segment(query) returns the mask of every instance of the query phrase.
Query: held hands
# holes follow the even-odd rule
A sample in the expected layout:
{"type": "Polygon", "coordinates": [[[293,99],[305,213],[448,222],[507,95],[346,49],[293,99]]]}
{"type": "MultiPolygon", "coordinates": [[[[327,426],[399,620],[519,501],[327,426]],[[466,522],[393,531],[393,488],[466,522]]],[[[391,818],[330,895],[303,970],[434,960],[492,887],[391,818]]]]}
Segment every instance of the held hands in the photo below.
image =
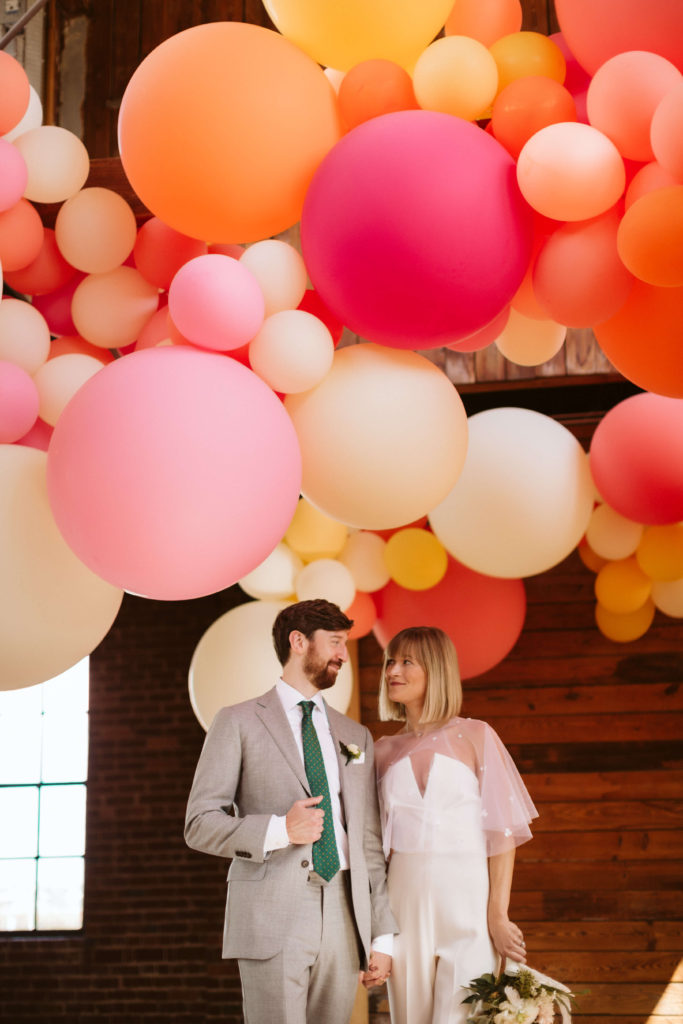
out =
{"type": "Polygon", "coordinates": [[[526,964],[526,948],[523,933],[517,925],[510,921],[506,915],[498,915],[494,917],[489,915],[488,927],[494,947],[504,962],[507,957],[521,964],[526,964]]]}
{"type": "Polygon", "coordinates": [[[290,842],[294,844],[305,845],[314,842],[321,838],[323,827],[324,811],[315,806],[323,799],[322,795],[299,800],[294,803],[287,814],[285,819],[287,832],[290,842]]]}
{"type": "Polygon", "coordinates": [[[373,951],[370,956],[368,970],[360,973],[360,982],[368,989],[383,984],[391,974],[392,957],[383,953],[373,951]]]}

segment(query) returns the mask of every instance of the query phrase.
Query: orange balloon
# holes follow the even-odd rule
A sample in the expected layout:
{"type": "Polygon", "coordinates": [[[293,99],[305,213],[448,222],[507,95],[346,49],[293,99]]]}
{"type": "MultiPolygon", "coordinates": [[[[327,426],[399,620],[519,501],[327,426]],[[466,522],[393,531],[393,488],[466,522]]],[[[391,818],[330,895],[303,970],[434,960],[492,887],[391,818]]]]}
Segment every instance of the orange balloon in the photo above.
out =
{"type": "Polygon", "coordinates": [[[601,568],[607,564],[608,560],[596,554],[584,539],[578,544],[577,551],[584,565],[590,570],[595,573],[599,572],[601,568]]]}
{"type": "Polygon", "coordinates": [[[520,0],[457,0],[444,25],[446,35],[461,35],[476,39],[488,47],[495,41],[503,36],[517,32],[521,29],[523,14],[520,0]]]}
{"type": "Polygon", "coordinates": [[[633,611],[625,613],[614,613],[603,607],[599,602],[596,606],[595,611],[596,624],[605,637],[616,642],[631,642],[644,635],[652,623],[655,613],[655,606],[652,600],[648,599],[641,607],[633,611]]]}
{"type": "Polygon", "coordinates": [[[595,594],[600,605],[605,609],[616,614],[624,614],[633,612],[642,607],[651,595],[652,581],[640,568],[634,556],[628,558],[610,561],[599,570],[594,584],[595,594]]]}
{"type": "Polygon", "coordinates": [[[14,206],[0,214],[0,265],[4,272],[24,269],[37,258],[43,245],[44,237],[44,229],[40,216],[35,208],[28,200],[21,198],[14,206]]]}
{"type": "Polygon", "coordinates": [[[514,80],[530,76],[541,76],[548,77],[562,84],[566,74],[566,62],[561,50],[550,38],[539,33],[527,31],[520,31],[503,36],[490,46],[490,51],[498,67],[499,75],[499,93],[514,80]]]}
{"type": "Polygon", "coordinates": [[[683,181],[683,81],[679,81],[661,100],[654,112],[650,127],[651,146],[658,162],[679,181],[683,181]]]}
{"type": "Polygon", "coordinates": [[[639,279],[659,287],[677,287],[683,285],[683,185],[652,191],[641,197],[626,211],[618,228],[617,243],[619,255],[627,268],[639,279]]]}
{"type": "Polygon", "coordinates": [[[370,633],[377,619],[377,610],[374,602],[369,593],[357,591],[353,602],[345,611],[348,617],[352,619],[354,624],[349,633],[349,639],[356,639],[365,636],[370,633]]]}
{"type": "Polygon", "coordinates": [[[22,65],[3,49],[0,53],[0,136],[8,133],[19,124],[27,109],[30,97],[30,86],[28,77],[22,65]]]}
{"type": "Polygon", "coordinates": [[[683,578],[683,524],[676,523],[667,525],[651,526],[646,528],[636,552],[636,559],[641,570],[653,580],[667,582],[672,582],[683,578]]]}
{"type": "Polygon", "coordinates": [[[299,220],[308,185],[319,163],[340,137],[341,130],[335,95],[320,66],[277,32],[252,24],[224,21],[195,26],[165,40],[145,58],[134,73],[123,95],[119,118],[119,140],[122,163],[132,186],[144,204],[161,220],[184,235],[212,242],[248,242],[276,235],[299,220]]]}
{"type": "Polygon", "coordinates": [[[635,174],[627,187],[624,199],[625,209],[627,209],[640,198],[648,193],[657,189],[670,187],[679,184],[679,180],[657,162],[653,161],[641,167],[635,174]]]}
{"type": "Polygon", "coordinates": [[[603,352],[618,371],[626,378],[645,390],[671,397],[683,398],[683,348],[681,344],[681,325],[683,321],[683,288],[658,288],[636,280],[628,299],[618,312],[608,320],[594,326],[594,332],[603,352]]]}
{"type": "Polygon", "coordinates": [[[339,111],[345,128],[350,129],[370,119],[387,113],[410,109],[417,109],[418,105],[414,93],[412,79],[405,69],[392,61],[380,59],[362,61],[350,69],[343,77],[338,94],[339,111]]]}
{"type": "Polygon", "coordinates": [[[576,105],[571,93],[555,79],[542,76],[530,76],[516,79],[506,86],[497,96],[492,108],[491,127],[493,135],[508,151],[516,159],[523,145],[535,132],[552,123],[577,120],[576,105]]]}

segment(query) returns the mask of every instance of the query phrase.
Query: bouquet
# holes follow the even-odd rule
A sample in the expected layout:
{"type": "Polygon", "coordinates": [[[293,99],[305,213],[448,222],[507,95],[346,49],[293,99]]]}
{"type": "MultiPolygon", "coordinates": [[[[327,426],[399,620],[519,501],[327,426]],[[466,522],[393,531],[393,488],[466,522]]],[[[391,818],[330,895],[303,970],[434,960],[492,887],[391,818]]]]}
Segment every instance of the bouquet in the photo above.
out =
{"type": "Polygon", "coordinates": [[[472,1004],[472,1013],[467,1019],[469,1024],[554,1024],[558,1014],[563,1024],[571,1024],[571,1001],[574,995],[566,986],[532,969],[508,960],[497,976],[487,973],[472,981],[465,987],[471,994],[462,1002],[472,1004]]]}

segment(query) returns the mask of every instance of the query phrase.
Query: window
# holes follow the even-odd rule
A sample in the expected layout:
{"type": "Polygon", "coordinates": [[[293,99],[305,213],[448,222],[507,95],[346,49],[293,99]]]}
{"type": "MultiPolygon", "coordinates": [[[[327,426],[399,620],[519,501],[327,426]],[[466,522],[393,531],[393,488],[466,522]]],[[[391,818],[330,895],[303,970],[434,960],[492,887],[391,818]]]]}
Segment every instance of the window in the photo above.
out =
{"type": "Polygon", "coordinates": [[[0,692],[0,932],[70,930],[82,928],[85,837],[85,814],[88,741],[88,662],[87,658],[58,677],[30,688],[0,692]]]}

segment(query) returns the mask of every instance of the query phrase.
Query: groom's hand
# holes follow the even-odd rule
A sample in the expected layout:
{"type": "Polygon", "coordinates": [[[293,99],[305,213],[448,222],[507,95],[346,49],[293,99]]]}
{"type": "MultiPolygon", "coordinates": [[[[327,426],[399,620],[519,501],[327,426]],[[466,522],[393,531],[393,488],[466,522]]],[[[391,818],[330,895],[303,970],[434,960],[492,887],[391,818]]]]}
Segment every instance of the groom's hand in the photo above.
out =
{"type": "Polygon", "coordinates": [[[286,827],[288,836],[291,843],[301,845],[306,845],[314,842],[321,838],[323,827],[324,811],[316,806],[323,799],[322,795],[301,800],[294,803],[286,816],[286,827]]]}
{"type": "Polygon", "coordinates": [[[383,984],[390,975],[392,964],[392,957],[387,954],[373,951],[370,956],[367,972],[361,973],[361,983],[368,989],[383,984]]]}

